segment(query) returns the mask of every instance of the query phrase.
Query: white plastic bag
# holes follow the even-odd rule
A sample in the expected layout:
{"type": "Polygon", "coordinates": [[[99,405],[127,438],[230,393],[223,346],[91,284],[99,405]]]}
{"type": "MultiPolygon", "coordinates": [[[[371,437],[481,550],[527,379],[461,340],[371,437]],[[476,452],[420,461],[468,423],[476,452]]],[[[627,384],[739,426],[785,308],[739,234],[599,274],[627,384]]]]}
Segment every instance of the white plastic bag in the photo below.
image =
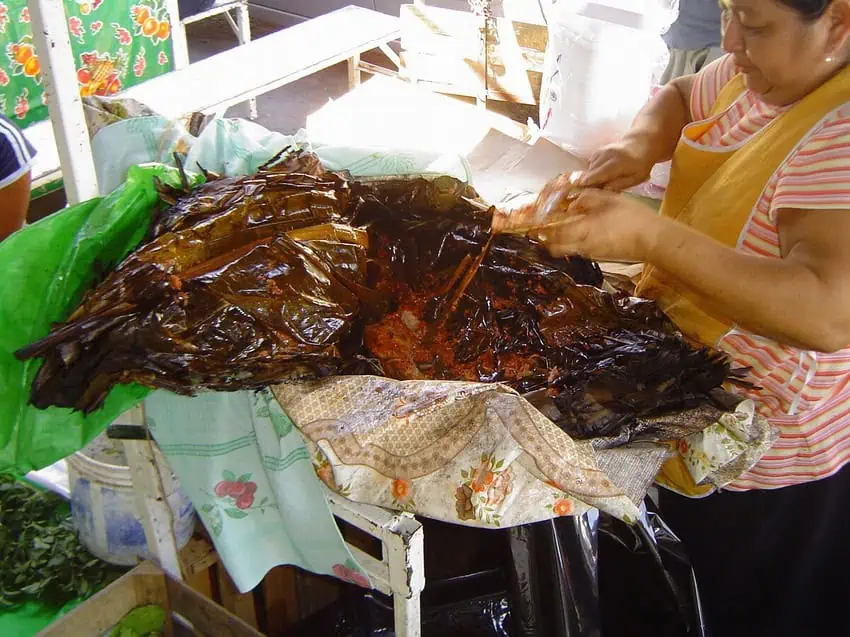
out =
{"type": "Polygon", "coordinates": [[[669,53],[661,36],[677,18],[678,0],[595,0],[591,2],[565,0],[554,4],[547,12],[549,34],[540,104],[540,119],[543,135],[579,157],[588,158],[599,146],[618,140],[628,129],[638,112],[648,100],[653,86],[657,84],[669,60],[669,53]]]}

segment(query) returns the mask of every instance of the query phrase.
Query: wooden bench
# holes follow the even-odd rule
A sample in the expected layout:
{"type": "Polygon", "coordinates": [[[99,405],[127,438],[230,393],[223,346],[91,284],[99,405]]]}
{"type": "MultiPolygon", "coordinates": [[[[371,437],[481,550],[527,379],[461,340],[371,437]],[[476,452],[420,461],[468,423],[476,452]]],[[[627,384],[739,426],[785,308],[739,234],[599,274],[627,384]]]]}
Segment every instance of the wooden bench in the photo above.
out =
{"type": "MultiPolygon", "coordinates": [[[[243,102],[346,60],[348,61],[350,87],[359,84],[361,71],[372,72],[371,66],[360,65],[360,54],[379,47],[393,62],[398,60],[387,44],[401,36],[399,18],[360,7],[348,6],[327,14],[241,45],[140,84],[122,92],[121,96],[138,100],[166,117],[177,118],[196,112],[221,114],[230,106],[243,102]]],[[[44,121],[27,128],[24,133],[39,153],[32,174],[33,190],[62,178],[59,155],[51,121],[44,121]]]]}

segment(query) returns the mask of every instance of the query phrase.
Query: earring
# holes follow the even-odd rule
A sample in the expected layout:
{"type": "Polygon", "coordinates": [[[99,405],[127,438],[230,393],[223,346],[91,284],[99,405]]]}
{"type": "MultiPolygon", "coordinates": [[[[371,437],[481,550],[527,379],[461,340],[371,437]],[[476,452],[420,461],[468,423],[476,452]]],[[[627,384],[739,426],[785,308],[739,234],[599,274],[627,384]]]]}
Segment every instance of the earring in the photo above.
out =
{"type": "Polygon", "coordinates": [[[825,60],[826,63],[830,63],[834,60],[833,59],[830,55],[829,57],[826,57],[825,60]]]}

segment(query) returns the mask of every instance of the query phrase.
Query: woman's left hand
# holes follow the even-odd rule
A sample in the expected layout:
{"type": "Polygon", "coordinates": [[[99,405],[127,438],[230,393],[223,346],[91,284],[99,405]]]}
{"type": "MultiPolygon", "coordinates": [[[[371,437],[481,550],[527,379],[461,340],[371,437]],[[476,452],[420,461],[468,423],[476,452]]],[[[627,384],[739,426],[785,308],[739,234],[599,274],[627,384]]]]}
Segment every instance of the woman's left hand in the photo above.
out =
{"type": "Polygon", "coordinates": [[[566,208],[553,213],[547,219],[547,224],[532,231],[530,236],[542,242],[553,256],[579,255],[596,260],[603,260],[640,262],[647,261],[663,227],[664,219],[643,203],[619,194],[601,190],[589,189],[584,191],[566,208]]]}

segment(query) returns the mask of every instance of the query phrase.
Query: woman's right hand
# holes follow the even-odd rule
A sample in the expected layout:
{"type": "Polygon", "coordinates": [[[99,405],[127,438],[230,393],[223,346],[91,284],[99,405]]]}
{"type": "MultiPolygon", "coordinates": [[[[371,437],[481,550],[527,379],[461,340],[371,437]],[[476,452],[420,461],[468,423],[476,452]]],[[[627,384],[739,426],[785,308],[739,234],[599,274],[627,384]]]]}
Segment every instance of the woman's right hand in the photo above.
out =
{"type": "Polygon", "coordinates": [[[588,163],[588,167],[574,184],[579,187],[603,189],[616,192],[620,192],[647,181],[654,164],[648,148],[636,140],[625,140],[602,147],[592,155],[588,163]]]}

